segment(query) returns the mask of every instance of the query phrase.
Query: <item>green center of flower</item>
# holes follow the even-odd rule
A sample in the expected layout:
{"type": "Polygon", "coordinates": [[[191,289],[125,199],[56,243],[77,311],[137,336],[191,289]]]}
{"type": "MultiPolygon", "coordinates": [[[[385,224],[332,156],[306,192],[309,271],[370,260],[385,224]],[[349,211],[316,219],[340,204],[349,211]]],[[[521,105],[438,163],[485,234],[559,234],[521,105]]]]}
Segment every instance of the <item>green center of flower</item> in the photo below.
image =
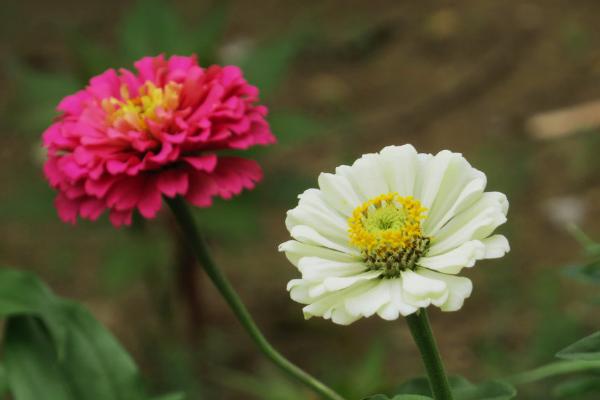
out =
{"type": "Polygon", "coordinates": [[[419,258],[425,253],[429,246],[431,240],[424,236],[421,229],[421,221],[426,217],[424,208],[419,201],[409,196],[405,197],[400,196],[396,193],[389,193],[372,198],[355,209],[352,216],[348,219],[350,243],[360,249],[368,268],[372,270],[382,270],[382,278],[393,278],[399,276],[402,270],[414,269],[419,258]]]}
{"type": "Polygon", "coordinates": [[[390,203],[380,208],[378,208],[366,217],[364,223],[364,227],[367,231],[372,233],[385,231],[388,230],[401,230],[404,226],[406,222],[407,216],[404,208],[398,208],[390,203]]]}

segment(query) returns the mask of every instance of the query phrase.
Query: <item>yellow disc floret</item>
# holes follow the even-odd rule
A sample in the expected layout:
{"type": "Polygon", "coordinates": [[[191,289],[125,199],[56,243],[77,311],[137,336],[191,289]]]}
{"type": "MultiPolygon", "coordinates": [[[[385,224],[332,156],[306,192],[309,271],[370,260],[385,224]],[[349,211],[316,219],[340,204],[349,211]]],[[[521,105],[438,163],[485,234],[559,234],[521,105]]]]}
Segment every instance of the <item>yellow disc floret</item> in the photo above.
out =
{"type": "Polygon", "coordinates": [[[113,97],[102,100],[102,106],[107,114],[107,122],[114,126],[120,127],[124,126],[143,131],[148,130],[147,120],[160,121],[162,115],[174,110],[178,107],[180,98],[181,84],[170,82],[163,87],[158,87],[153,83],[148,81],[138,89],[138,96],[131,97],[127,85],[122,85],[120,90],[121,100],[113,97]]]}
{"type": "Polygon", "coordinates": [[[397,277],[402,269],[413,269],[417,260],[428,248],[430,240],[424,236],[421,227],[421,222],[426,216],[426,210],[419,201],[411,196],[402,197],[396,193],[387,193],[371,199],[356,208],[348,221],[350,243],[360,249],[365,259],[366,264],[372,269],[380,269],[384,271],[383,277],[397,277]]]}

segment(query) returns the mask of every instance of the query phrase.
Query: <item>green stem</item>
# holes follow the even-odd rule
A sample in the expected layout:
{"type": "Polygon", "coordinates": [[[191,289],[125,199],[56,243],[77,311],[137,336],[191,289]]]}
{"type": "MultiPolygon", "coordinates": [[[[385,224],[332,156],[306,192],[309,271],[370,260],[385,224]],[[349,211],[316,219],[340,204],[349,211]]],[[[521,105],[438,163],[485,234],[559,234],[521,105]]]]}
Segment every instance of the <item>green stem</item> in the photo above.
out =
{"type": "Polygon", "coordinates": [[[331,400],[344,400],[344,398],[315,378],[292,363],[276,350],[272,346],[263,335],[252,318],[239,296],[214,262],[204,239],[196,228],[193,217],[183,199],[178,197],[173,199],[165,198],[173,213],[189,245],[207,274],[217,288],[249,335],[264,354],[275,364],[290,375],[326,399],[331,400]]]}
{"type": "Polygon", "coordinates": [[[448,380],[429,322],[426,309],[422,308],[415,313],[405,317],[414,340],[421,354],[428,376],[430,387],[435,400],[452,400],[453,398],[448,380]]]}
{"type": "Polygon", "coordinates": [[[600,361],[570,360],[566,361],[560,361],[545,365],[531,370],[516,374],[506,379],[515,385],[530,383],[548,378],[559,375],[584,371],[591,370],[600,370],[600,361]]]}

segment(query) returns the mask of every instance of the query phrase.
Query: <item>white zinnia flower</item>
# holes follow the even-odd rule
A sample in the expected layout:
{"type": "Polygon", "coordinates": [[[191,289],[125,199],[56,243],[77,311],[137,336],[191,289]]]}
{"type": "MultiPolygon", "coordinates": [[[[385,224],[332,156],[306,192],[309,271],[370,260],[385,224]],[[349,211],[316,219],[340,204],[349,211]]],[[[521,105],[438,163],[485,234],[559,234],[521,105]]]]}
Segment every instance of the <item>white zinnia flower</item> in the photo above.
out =
{"type": "Polygon", "coordinates": [[[491,235],[495,229],[506,221],[508,202],[504,193],[484,191],[487,176],[474,168],[459,154],[444,150],[435,155],[418,153],[411,145],[385,147],[380,153],[364,155],[351,166],[339,166],[334,173],[322,173],[319,177],[319,189],[309,189],[299,196],[299,205],[287,213],[286,225],[293,239],[282,244],[278,247],[298,269],[303,277],[289,281],[288,288],[292,299],[306,305],[303,309],[305,318],[319,316],[340,324],[349,324],[362,317],[368,317],[376,313],[386,320],[396,319],[400,315],[406,316],[432,304],[446,311],[457,311],[471,294],[472,284],[468,278],[456,276],[464,267],[472,267],[477,260],[502,257],[510,248],[504,235],[491,235]]]}

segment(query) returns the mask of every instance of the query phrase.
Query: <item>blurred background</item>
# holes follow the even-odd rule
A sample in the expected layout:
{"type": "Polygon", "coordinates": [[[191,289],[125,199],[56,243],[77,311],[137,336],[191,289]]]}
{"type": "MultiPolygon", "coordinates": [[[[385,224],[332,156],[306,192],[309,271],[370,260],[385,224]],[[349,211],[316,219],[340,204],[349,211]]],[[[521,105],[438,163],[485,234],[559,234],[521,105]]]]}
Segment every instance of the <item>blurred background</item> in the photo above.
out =
{"type": "MultiPolygon", "coordinates": [[[[506,192],[510,201],[509,222],[500,229],[510,240],[512,252],[501,260],[482,262],[466,273],[474,282],[475,291],[460,313],[445,314],[432,310],[430,317],[449,371],[476,381],[488,377],[503,377],[553,360],[556,351],[598,328],[598,287],[569,278],[563,267],[585,260],[580,246],[565,227],[575,223],[592,238],[600,238],[600,58],[600,2],[594,1],[342,1],[116,1],[24,1],[3,3],[0,19],[0,136],[0,263],[36,271],[59,294],[81,301],[125,344],[156,391],[184,388],[190,399],[310,399],[312,395],[272,368],[256,350],[208,280],[196,271],[166,211],[153,221],[135,221],[133,228],[115,230],[105,217],[96,223],[80,222],[74,227],[60,222],[53,207],[53,193],[42,176],[41,132],[50,124],[59,100],[108,67],[130,67],[141,55],[197,53],[201,64],[236,64],[243,67],[248,80],[259,87],[279,144],[250,151],[263,165],[266,179],[254,190],[228,202],[219,201],[210,209],[194,211],[218,259],[265,333],[284,354],[353,399],[376,392],[391,392],[403,380],[422,374],[421,362],[403,320],[389,323],[375,317],[344,328],[320,319],[303,321],[300,305],[290,301],[284,285],[298,273],[276,249],[288,236],[284,225],[285,211],[295,206],[297,194],[316,185],[317,174],[390,144],[413,143],[420,152],[457,151],[488,175],[488,189],[506,192]]],[[[520,388],[519,399],[560,398],[561,379],[520,388]]]]}

